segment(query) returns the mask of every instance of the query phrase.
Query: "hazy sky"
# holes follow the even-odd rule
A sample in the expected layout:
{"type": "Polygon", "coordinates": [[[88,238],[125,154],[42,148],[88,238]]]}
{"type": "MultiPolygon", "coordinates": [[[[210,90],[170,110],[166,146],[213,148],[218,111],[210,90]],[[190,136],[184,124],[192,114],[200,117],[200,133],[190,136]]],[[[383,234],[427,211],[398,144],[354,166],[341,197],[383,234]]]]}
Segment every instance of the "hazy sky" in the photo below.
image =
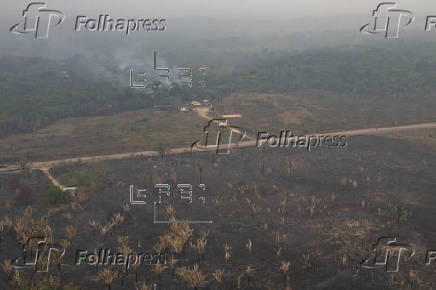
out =
{"type": "MultiPolygon", "coordinates": [[[[177,47],[180,35],[188,39],[193,35],[198,39],[219,39],[227,37],[242,36],[246,40],[250,38],[265,38],[265,47],[274,47],[272,38],[287,42],[283,45],[290,48],[306,46],[333,45],[325,41],[339,35],[331,32],[336,31],[347,34],[342,43],[349,45],[360,39],[365,40],[369,37],[358,32],[361,26],[371,21],[372,12],[382,2],[371,0],[212,0],[161,0],[155,1],[133,0],[34,0],[30,1],[12,0],[1,0],[3,4],[0,13],[0,55],[42,55],[52,57],[72,54],[86,50],[94,51],[117,47],[125,51],[130,46],[142,46],[137,39],[163,47],[177,47]],[[82,15],[97,19],[99,14],[109,14],[113,19],[146,18],[166,18],[167,30],[161,33],[134,33],[128,37],[122,33],[74,33],[73,30],[76,16],[82,15]],[[62,11],[66,16],[65,23],[51,30],[49,39],[36,41],[31,36],[18,36],[9,32],[11,26],[22,22],[22,11],[33,1],[47,3],[48,8],[62,11]],[[295,38],[297,33],[301,38],[295,38]]],[[[424,34],[425,16],[436,15],[436,1],[429,0],[397,1],[397,9],[406,9],[415,13],[416,21],[405,30],[401,37],[406,37],[410,31],[418,31],[424,34]]],[[[425,38],[436,40],[436,32],[425,34],[425,38]]],[[[192,46],[202,46],[201,42],[193,39],[192,46]]],[[[248,41],[244,46],[251,47],[248,41]]]]}
{"type": "MultiPolygon", "coordinates": [[[[269,17],[273,15],[292,18],[300,16],[307,16],[341,14],[356,14],[363,15],[368,14],[382,1],[366,0],[272,0],[161,0],[157,1],[129,0],[118,1],[108,0],[47,0],[46,3],[53,9],[59,9],[66,12],[75,13],[82,12],[99,14],[100,13],[111,13],[122,16],[125,15],[155,15],[169,17],[195,16],[199,17],[203,16],[207,17],[214,16],[218,17],[235,16],[258,16],[269,17]]],[[[395,1],[402,8],[425,13],[429,15],[436,15],[436,1],[426,0],[410,0],[406,1],[395,1]]],[[[4,14],[15,15],[21,12],[26,4],[31,1],[2,0],[2,8],[0,14],[4,14]]]]}

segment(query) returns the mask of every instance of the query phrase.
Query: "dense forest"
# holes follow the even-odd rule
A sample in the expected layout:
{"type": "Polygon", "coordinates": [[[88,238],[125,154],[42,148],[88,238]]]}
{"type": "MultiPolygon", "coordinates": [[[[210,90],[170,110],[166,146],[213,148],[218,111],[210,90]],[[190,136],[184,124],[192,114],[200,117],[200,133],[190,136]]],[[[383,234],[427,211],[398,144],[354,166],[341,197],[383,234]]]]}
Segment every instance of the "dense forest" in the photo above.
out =
{"type": "Polygon", "coordinates": [[[362,94],[373,94],[381,96],[397,96],[414,94],[429,93],[435,90],[436,86],[433,81],[436,75],[436,57],[423,54],[416,51],[401,49],[381,49],[366,47],[361,47],[350,49],[321,49],[263,60],[254,68],[247,71],[233,72],[231,76],[225,81],[221,78],[216,79],[215,87],[222,95],[234,91],[273,93],[291,92],[302,89],[315,89],[362,94]]]}
{"type": "MultiPolygon", "coordinates": [[[[128,74],[121,71],[115,61],[94,65],[94,60],[80,54],[61,61],[38,58],[4,57],[0,59],[0,136],[33,131],[56,120],[68,117],[103,115],[134,109],[151,107],[153,104],[152,95],[159,99],[160,104],[175,104],[200,97],[213,100],[233,92],[281,93],[304,89],[316,89],[365,95],[369,94],[384,97],[430,95],[436,88],[433,81],[436,76],[436,58],[429,53],[432,47],[417,44],[413,46],[360,47],[337,49],[321,49],[287,54],[270,52],[259,55],[259,59],[251,65],[240,66],[227,73],[209,73],[207,77],[207,88],[195,85],[192,89],[179,83],[156,90],[131,90],[128,85],[128,74]],[[113,77],[122,74],[122,78],[113,77]]],[[[194,81],[199,75],[194,75],[194,81]]]]}
{"type": "Polygon", "coordinates": [[[94,77],[91,72],[80,66],[80,62],[87,62],[84,57],[77,56],[61,63],[53,60],[33,58],[4,57],[0,59],[0,136],[21,132],[29,132],[58,119],[75,116],[87,116],[113,113],[130,109],[140,106],[145,106],[150,103],[149,98],[145,98],[138,94],[134,94],[129,90],[120,88],[108,81],[94,77]]]}

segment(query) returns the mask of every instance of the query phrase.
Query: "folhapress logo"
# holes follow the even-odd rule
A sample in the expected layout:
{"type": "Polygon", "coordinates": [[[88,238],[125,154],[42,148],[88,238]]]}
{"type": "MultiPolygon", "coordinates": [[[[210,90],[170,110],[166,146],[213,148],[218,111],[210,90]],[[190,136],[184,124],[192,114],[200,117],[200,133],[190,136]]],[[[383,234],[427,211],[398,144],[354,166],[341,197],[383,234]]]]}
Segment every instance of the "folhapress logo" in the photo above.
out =
{"type": "Polygon", "coordinates": [[[396,3],[392,2],[386,2],[378,5],[376,10],[373,11],[373,21],[361,27],[360,32],[368,34],[384,34],[386,38],[399,38],[399,33],[401,28],[406,26],[410,24],[415,20],[415,16],[411,11],[405,10],[397,9],[396,3]]]}
{"type": "MultiPolygon", "coordinates": [[[[384,268],[386,272],[391,273],[398,272],[400,267],[400,263],[403,252],[408,252],[408,256],[405,258],[412,258],[415,254],[415,249],[407,244],[398,243],[396,237],[380,237],[377,241],[373,246],[373,251],[370,257],[363,260],[360,264],[361,268],[367,269],[371,269],[384,268]]],[[[431,259],[427,261],[431,263],[431,259]]]]}
{"type": "Polygon", "coordinates": [[[223,154],[227,155],[230,154],[232,145],[235,146],[247,136],[246,130],[242,128],[229,125],[227,119],[211,119],[208,123],[204,128],[203,140],[198,140],[191,144],[191,153],[195,147],[198,150],[208,150],[208,148],[216,149],[216,154],[223,154]],[[233,140],[233,135],[239,135],[238,140],[233,140]],[[228,141],[224,146],[224,151],[222,141],[223,139],[228,141]],[[211,139],[215,143],[210,144],[211,139]],[[216,138],[214,139],[214,135],[216,138]]]}
{"type": "MultiPolygon", "coordinates": [[[[127,19],[123,18],[113,18],[108,14],[101,14],[96,17],[90,17],[82,15],[76,17],[74,29],[75,32],[124,32],[127,36],[133,32],[142,31],[162,31],[166,30],[166,18],[143,17],[139,19],[131,18],[127,19]]],[[[31,2],[23,12],[23,21],[10,28],[10,32],[17,34],[26,34],[33,33],[37,39],[48,38],[50,29],[62,23],[65,19],[65,15],[61,11],[48,9],[46,3],[40,2],[31,2]]]]}
{"type": "Polygon", "coordinates": [[[11,27],[10,30],[12,33],[19,34],[23,34],[34,33],[35,38],[39,39],[44,38],[48,38],[49,34],[49,31],[52,26],[56,26],[60,24],[65,20],[65,16],[62,12],[57,10],[47,9],[47,4],[42,2],[35,2],[29,4],[23,12],[23,21],[11,27]]]}
{"type": "Polygon", "coordinates": [[[50,263],[53,256],[57,258],[62,258],[65,254],[65,249],[60,245],[55,244],[47,243],[47,238],[43,237],[32,237],[27,239],[26,243],[23,246],[22,256],[18,257],[11,261],[11,267],[18,270],[23,269],[33,268],[37,272],[43,272],[47,273],[49,270],[50,263]],[[57,252],[57,255],[53,254],[57,252]],[[45,258],[45,253],[47,255],[45,258]],[[31,254],[34,253],[34,256],[31,254]]]}

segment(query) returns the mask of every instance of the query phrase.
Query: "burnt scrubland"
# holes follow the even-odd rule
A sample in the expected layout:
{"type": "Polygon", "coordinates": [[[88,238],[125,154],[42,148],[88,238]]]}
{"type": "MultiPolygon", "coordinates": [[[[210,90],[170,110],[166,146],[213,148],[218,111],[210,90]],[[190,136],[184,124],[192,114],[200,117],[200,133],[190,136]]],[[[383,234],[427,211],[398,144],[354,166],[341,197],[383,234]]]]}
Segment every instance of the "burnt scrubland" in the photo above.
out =
{"type": "MultiPolygon", "coordinates": [[[[340,18],[327,15],[335,3],[328,3],[329,9],[311,5],[322,12],[305,17],[287,12],[283,2],[276,7],[285,18],[275,19],[272,9],[275,5],[268,2],[268,7],[259,10],[260,16],[237,17],[233,9],[216,10],[213,2],[206,5],[217,17],[191,16],[200,6],[183,14],[173,5],[155,5],[168,20],[168,31],[159,34],[77,33],[65,24],[50,28],[50,40],[37,40],[0,31],[0,220],[0,289],[160,289],[431,289],[436,288],[435,182],[436,128],[422,124],[435,122],[436,42],[418,23],[401,31],[401,39],[392,40],[360,34],[358,29],[371,18],[370,10],[340,18]],[[289,129],[294,136],[372,128],[397,127],[391,131],[373,130],[378,136],[349,137],[345,148],[319,147],[308,152],[305,148],[238,148],[226,156],[203,151],[190,154],[169,154],[189,147],[196,140],[204,140],[209,118],[228,119],[229,125],[245,130],[251,141],[261,132],[277,135],[289,129]],[[181,72],[192,70],[192,87],[182,80],[181,72]],[[146,86],[141,89],[131,89],[131,71],[136,84],[146,86]],[[145,154],[154,157],[135,157],[138,151],[151,151],[145,154]],[[176,18],[166,14],[164,7],[176,11],[176,18]],[[161,75],[168,67],[171,80],[161,75]],[[418,125],[421,129],[404,128],[408,125],[418,125]],[[387,252],[389,256],[385,266],[382,259],[387,252]]],[[[23,7],[19,2],[15,8],[4,6],[2,20],[5,28],[19,21],[23,7]]],[[[134,14],[153,11],[152,4],[132,6],[134,14]]],[[[49,4],[48,9],[59,9],[73,21],[71,10],[49,4]]],[[[431,5],[417,9],[400,5],[400,9],[432,10],[431,5]]],[[[126,5],[110,13],[124,13],[126,5]]],[[[85,5],[80,10],[89,15],[85,5]]]]}
{"type": "MultiPolygon", "coordinates": [[[[434,179],[436,153],[429,148],[406,141],[379,137],[350,137],[346,148],[321,148],[308,152],[303,149],[291,148],[262,149],[256,148],[236,149],[229,155],[217,155],[207,152],[151,158],[139,158],[54,168],[51,173],[64,184],[79,187],[69,198],[53,203],[47,196],[49,180],[39,171],[0,175],[0,194],[3,201],[0,208],[1,225],[0,260],[2,265],[1,288],[34,289],[50,289],[153,289],[153,283],[157,289],[269,289],[429,289],[434,286],[434,264],[425,265],[427,251],[436,248],[434,179]],[[65,255],[52,254],[48,273],[36,273],[34,267],[18,271],[10,267],[10,261],[22,254],[22,244],[30,236],[42,236],[65,249],[65,255]],[[411,258],[406,252],[401,258],[398,272],[387,273],[383,267],[371,270],[359,267],[362,261],[370,257],[377,238],[392,237],[416,252],[411,258]],[[159,261],[150,258],[149,265],[130,266],[128,270],[122,265],[89,265],[83,261],[76,265],[78,250],[92,252],[104,249],[123,254],[146,253],[161,257],[159,261]],[[171,195],[162,194],[157,214],[157,220],[212,220],[213,224],[154,224],[153,202],[159,202],[159,193],[152,187],[156,184],[169,184],[171,195]],[[147,204],[133,205],[129,203],[129,186],[147,190],[147,204]],[[193,204],[181,198],[177,184],[193,184],[193,204]],[[206,197],[205,204],[199,199],[200,195],[206,197]],[[197,186],[205,183],[206,191],[197,186]]],[[[38,259],[38,267],[45,267],[45,259],[38,259]]],[[[28,244],[28,249],[36,250],[35,244],[28,244]]]]}

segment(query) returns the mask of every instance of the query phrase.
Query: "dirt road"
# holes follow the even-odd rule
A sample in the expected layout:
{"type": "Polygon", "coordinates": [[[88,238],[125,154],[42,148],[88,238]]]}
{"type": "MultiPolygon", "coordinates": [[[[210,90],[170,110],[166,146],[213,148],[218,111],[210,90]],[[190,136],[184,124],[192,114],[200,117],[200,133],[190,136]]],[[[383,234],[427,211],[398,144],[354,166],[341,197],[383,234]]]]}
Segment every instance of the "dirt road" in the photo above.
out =
{"type": "Polygon", "coordinates": [[[50,172],[50,168],[40,168],[40,170],[46,174],[46,175],[54,185],[58,187],[59,189],[64,190],[65,188],[65,186],[64,186],[52,176],[50,172]]]}
{"type": "MultiPolygon", "coordinates": [[[[110,160],[114,160],[138,157],[146,157],[159,156],[161,152],[155,151],[141,151],[139,152],[134,152],[97,156],[93,156],[73,158],[40,162],[31,162],[26,164],[26,169],[48,170],[53,167],[65,165],[80,162],[87,163],[110,160]]],[[[431,123],[409,125],[380,128],[373,128],[353,130],[333,132],[329,132],[310,134],[304,136],[338,135],[341,136],[376,135],[380,135],[388,133],[420,129],[436,129],[436,122],[431,123]]],[[[7,165],[0,169],[0,173],[5,173],[19,171],[23,169],[18,165],[7,165]]],[[[191,153],[191,147],[186,147],[184,148],[178,148],[169,150],[164,154],[176,154],[191,153]]],[[[256,140],[252,140],[248,141],[242,142],[238,144],[232,144],[232,147],[240,148],[256,146],[256,140]]],[[[211,151],[216,150],[216,146],[212,146],[207,149],[211,151]]],[[[192,151],[203,151],[196,148],[192,151]]]]}

